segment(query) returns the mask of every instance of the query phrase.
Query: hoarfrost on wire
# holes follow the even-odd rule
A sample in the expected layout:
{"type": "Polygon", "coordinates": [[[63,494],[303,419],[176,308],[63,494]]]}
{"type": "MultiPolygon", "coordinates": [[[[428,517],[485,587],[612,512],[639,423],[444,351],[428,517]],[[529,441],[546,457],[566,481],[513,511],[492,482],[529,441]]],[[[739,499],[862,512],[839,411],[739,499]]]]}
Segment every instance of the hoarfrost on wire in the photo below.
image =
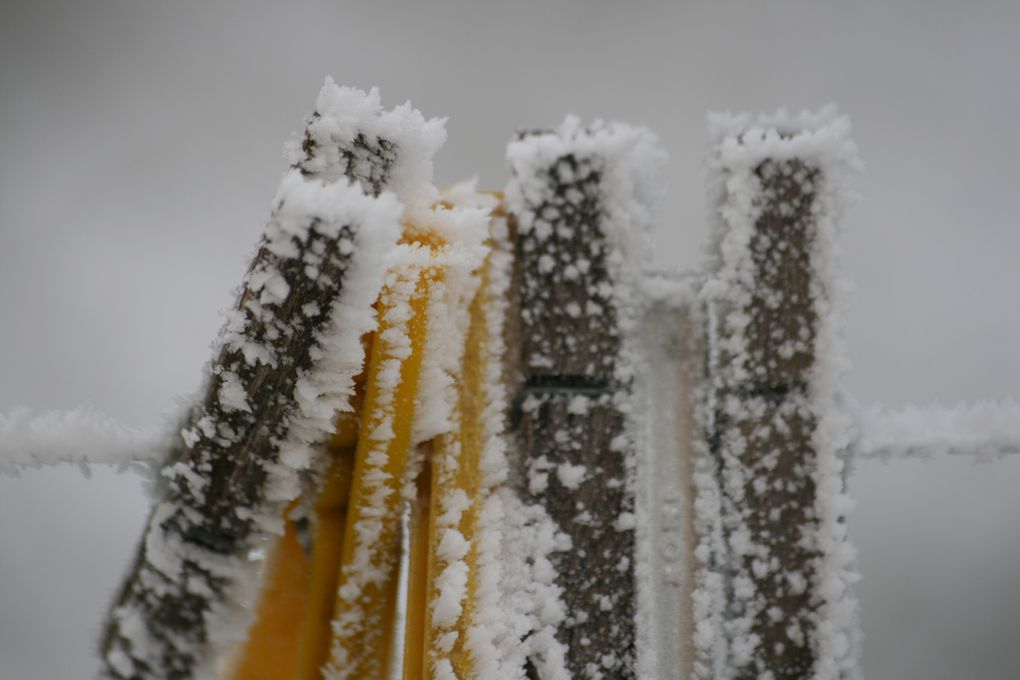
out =
{"type": "Polygon", "coordinates": [[[857,421],[857,438],[853,446],[855,455],[861,458],[886,460],[911,456],[925,458],[947,455],[971,455],[981,460],[993,459],[1004,455],[1020,453],[1020,405],[1010,397],[999,401],[980,401],[972,404],[911,406],[889,411],[877,405],[860,409],[857,421]]]}
{"type": "Polygon", "coordinates": [[[123,470],[130,469],[145,471],[163,457],[170,443],[165,433],[127,427],[109,417],[86,408],[79,408],[68,411],[50,411],[36,414],[25,408],[17,408],[7,414],[0,414],[0,474],[16,476],[20,470],[67,464],[78,465],[87,476],[91,465],[113,465],[123,470]]]}

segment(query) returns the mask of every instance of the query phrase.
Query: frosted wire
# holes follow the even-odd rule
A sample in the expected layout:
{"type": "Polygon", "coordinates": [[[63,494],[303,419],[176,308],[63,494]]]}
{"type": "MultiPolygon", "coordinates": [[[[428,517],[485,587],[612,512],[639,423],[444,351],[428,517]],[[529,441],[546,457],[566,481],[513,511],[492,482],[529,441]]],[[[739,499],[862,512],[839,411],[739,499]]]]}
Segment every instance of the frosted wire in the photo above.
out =
{"type": "Polygon", "coordinates": [[[895,410],[887,410],[879,406],[870,406],[859,412],[858,437],[853,449],[858,457],[868,459],[887,459],[909,457],[934,457],[944,455],[971,455],[981,458],[996,458],[1004,455],[1020,453],[1020,405],[1010,397],[1000,401],[982,401],[970,404],[917,406],[911,405],[895,410]]]}
{"type": "Polygon", "coordinates": [[[25,408],[18,408],[5,415],[0,415],[0,474],[15,476],[20,470],[65,464],[79,465],[87,474],[89,464],[114,465],[124,469],[156,463],[164,453],[166,441],[159,432],[128,427],[107,416],[85,408],[78,408],[68,411],[49,411],[36,414],[25,408]]]}

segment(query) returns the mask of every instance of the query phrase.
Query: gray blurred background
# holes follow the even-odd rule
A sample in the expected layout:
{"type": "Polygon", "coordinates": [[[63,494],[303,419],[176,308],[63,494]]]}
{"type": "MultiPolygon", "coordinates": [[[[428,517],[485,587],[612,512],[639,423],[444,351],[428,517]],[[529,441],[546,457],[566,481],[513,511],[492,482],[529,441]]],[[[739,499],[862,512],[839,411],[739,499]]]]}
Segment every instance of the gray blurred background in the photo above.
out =
{"type": "MultiPolygon", "coordinates": [[[[311,108],[324,76],[364,88],[378,84],[388,107],[409,99],[427,115],[449,117],[449,141],[437,160],[440,185],[477,173],[483,187],[504,185],[503,144],[516,128],[554,125],[565,113],[622,119],[654,128],[670,155],[669,189],[657,235],[657,263],[697,268],[706,238],[703,180],[706,111],[816,107],[833,100],[851,117],[867,170],[855,184],[862,198],[845,219],[845,267],[858,286],[847,324],[853,364],[849,385],[861,402],[906,403],[1020,396],[1020,326],[1017,201],[1020,104],[1020,5],[1008,2],[723,2],[650,4],[589,2],[445,3],[399,7],[388,3],[3,0],[0,21],[0,411],[90,406],[137,427],[158,427],[177,396],[195,390],[220,323],[218,311],[230,304],[284,166],[280,148],[311,108]]],[[[860,553],[865,672],[871,680],[1020,678],[1020,457],[981,466],[961,460],[861,464],[850,482],[858,504],[851,526],[860,553]]],[[[140,477],[101,471],[88,481],[71,468],[0,479],[0,680],[68,680],[91,676],[99,620],[137,540],[148,507],[140,477]]]]}

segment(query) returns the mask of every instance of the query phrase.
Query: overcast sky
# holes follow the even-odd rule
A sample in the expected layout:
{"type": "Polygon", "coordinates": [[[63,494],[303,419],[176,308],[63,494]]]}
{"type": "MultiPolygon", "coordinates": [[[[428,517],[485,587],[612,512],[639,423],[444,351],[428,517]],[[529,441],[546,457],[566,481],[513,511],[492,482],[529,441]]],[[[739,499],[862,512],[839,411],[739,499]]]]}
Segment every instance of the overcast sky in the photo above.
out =
{"type": "MultiPolygon", "coordinates": [[[[362,88],[378,85],[388,106],[409,99],[428,116],[448,116],[449,141],[436,162],[440,185],[477,173],[483,187],[504,185],[503,145],[516,128],[555,125],[565,114],[622,119],[654,128],[670,155],[669,190],[656,237],[658,263],[697,268],[706,242],[704,189],[705,117],[707,111],[818,107],[833,100],[851,119],[867,170],[854,184],[861,198],[845,219],[845,268],[857,287],[847,328],[854,367],[848,385],[862,402],[906,403],[1020,396],[1020,227],[1017,217],[1020,99],[1020,6],[1013,2],[668,2],[580,2],[446,3],[400,8],[389,3],[3,0],[0,20],[0,413],[19,405],[42,409],[89,405],[133,426],[156,427],[178,398],[195,390],[220,323],[218,310],[230,304],[285,164],[280,149],[312,106],[324,76],[362,88]]],[[[861,464],[851,481],[853,537],[861,551],[865,673],[872,679],[979,680],[1020,677],[1020,585],[1020,459],[985,465],[948,461],[861,464]]],[[[0,680],[80,678],[93,670],[92,648],[100,620],[140,533],[147,506],[140,477],[53,470],[0,480],[0,680]]]]}

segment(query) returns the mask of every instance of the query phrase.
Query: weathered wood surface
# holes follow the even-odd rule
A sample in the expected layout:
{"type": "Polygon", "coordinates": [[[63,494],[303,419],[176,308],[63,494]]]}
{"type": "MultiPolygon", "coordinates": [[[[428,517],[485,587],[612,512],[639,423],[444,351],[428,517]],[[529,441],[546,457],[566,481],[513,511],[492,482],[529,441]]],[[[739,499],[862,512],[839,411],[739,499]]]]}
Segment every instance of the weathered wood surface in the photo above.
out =
{"type": "MultiPolygon", "coordinates": [[[[245,560],[259,529],[252,520],[265,507],[267,467],[279,462],[280,448],[296,410],[295,385],[315,361],[320,333],[331,319],[331,308],[343,291],[345,275],[356,253],[349,246],[357,241],[357,225],[344,225],[338,232],[325,236],[311,219],[304,239],[293,239],[294,254],[284,258],[261,246],[245,279],[260,271],[277,271],[286,285],[286,294],[280,302],[264,302],[249,284],[241,292],[235,313],[245,318],[243,343],[270,348],[274,362],[250,362],[238,346],[225,345],[212,362],[204,397],[182,425],[185,435],[168,454],[159,496],[139,550],[114,602],[100,643],[104,673],[114,678],[193,678],[211,642],[207,615],[237,588],[237,569],[216,569],[213,565],[245,560]],[[174,546],[173,556],[153,554],[153,534],[174,546]],[[246,408],[236,408],[237,397],[243,397],[246,408]],[[307,275],[309,265],[319,268],[315,276],[307,275]],[[178,559],[187,552],[197,559],[178,559]]],[[[371,144],[359,134],[352,145],[324,151],[307,135],[303,148],[307,156],[297,164],[303,175],[334,182],[340,175],[360,184],[366,193],[379,195],[396,152],[385,138],[371,144]],[[307,167],[316,156],[327,152],[340,157],[340,162],[314,164],[321,176],[307,167]]]]}
{"type": "Polygon", "coordinates": [[[521,495],[541,504],[572,542],[572,550],[552,554],[558,584],[563,588],[567,619],[556,636],[566,647],[568,669],[574,677],[635,677],[634,495],[631,476],[632,442],[625,435],[625,417],[622,407],[630,398],[631,386],[616,381],[621,345],[615,295],[617,282],[610,277],[610,243],[606,236],[606,208],[600,202],[604,158],[598,155],[567,152],[542,169],[514,169],[529,174],[516,180],[546,185],[541,202],[526,202],[512,217],[517,224],[515,262],[517,329],[523,385],[518,395],[514,428],[519,438],[521,495]]]}
{"type": "Polygon", "coordinates": [[[777,680],[811,677],[815,661],[813,642],[817,601],[812,585],[815,575],[816,488],[813,476],[816,458],[812,440],[816,424],[807,393],[815,360],[816,315],[813,300],[811,251],[815,236],[814,191],[818,170],[795,158],[781,161],[766,159],[753,171],[760,184],[758,198],[760,211],[749,246],[754,279],[746,284],[745,306],[722,311],[737,323],[724,322],[721,330],[714,449],[722,469],[723,529],[731,548],[739,552],[729,574],[727,619],[730,627],[730,655],[735,659],[739,678],[760,678],[764,673],[777,680]],[[730,370],[739,362],[745,371],[730,370]]]}

